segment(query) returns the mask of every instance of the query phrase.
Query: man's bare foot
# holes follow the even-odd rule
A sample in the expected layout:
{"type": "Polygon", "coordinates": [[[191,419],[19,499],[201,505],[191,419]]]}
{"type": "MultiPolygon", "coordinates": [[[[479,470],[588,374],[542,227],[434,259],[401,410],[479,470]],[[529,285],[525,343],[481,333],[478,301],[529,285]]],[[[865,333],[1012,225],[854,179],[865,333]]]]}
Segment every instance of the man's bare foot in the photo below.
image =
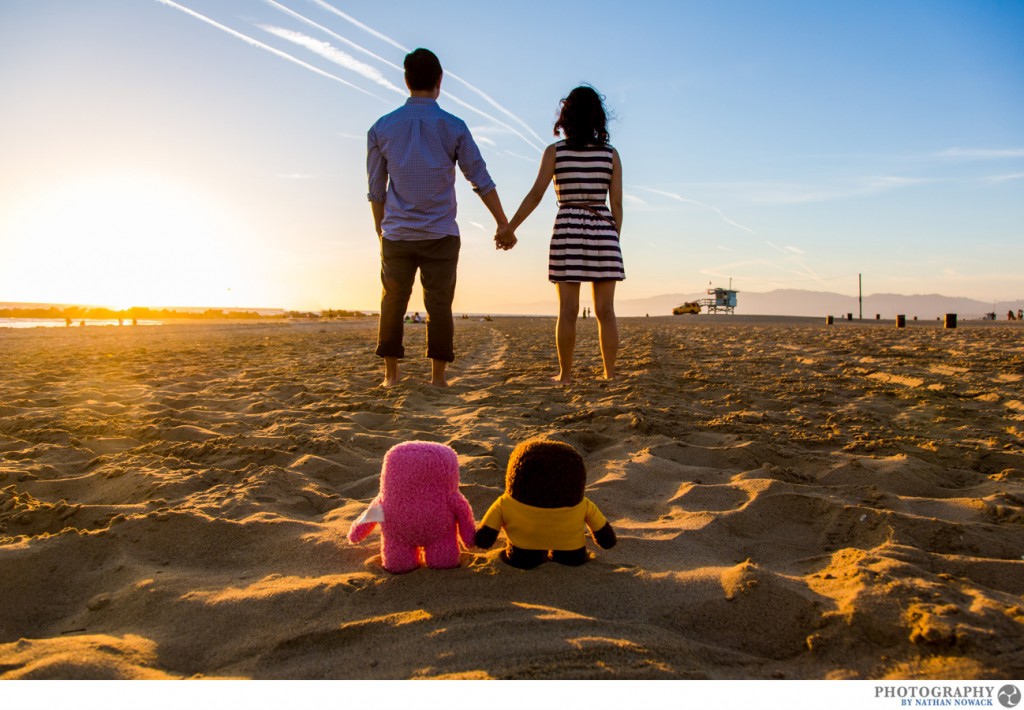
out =
{"type": "Polygon", "coordinates": [[[385,357],[385,375],[381,385],[386,388],[396,386],[400,379],[400,375],[398,362],[398,358],[389,357],[385,357]]]}
{"type": "Polygon", "coordinates": [[[572,384],[573,381],[571,376],[565,376],[561,375],[555,376],[550,378],[553,383],[558,384],[563,384],[565,385],[572,384]]]}
{"type": "Polygon", "coordinates": [[[431,375],[430,384],[436,387],[447,387],[449,386],[446,375],[447,361],[442,360],[432,359],[431,362],[431,375]]]}

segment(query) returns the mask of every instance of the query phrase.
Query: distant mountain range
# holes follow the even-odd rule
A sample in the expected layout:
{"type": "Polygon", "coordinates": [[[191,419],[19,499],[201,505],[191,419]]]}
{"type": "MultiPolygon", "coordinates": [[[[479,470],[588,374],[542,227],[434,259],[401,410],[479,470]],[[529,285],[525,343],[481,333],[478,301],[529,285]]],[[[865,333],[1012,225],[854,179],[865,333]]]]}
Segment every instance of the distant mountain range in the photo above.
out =
{"type": "MultiPolygon", "coordinates": [[[[876,315],[888,321],[903,313],[908,319],[933,320],[954,312],[963,320],[981,319],[985,314],[995,312],[997,320],[1005,320],[1007,312],[1024,308],[1024,297],[1017,301],[985,302],[968,298],[929,294],[924,295],[874,294],[864,297],[862,309],[856,297],[829,292],[788,289],[781,289],[768,292],[737,291],[736,314],[751,315],[823,317],[831,314],[840,320],[850,313],[854,318],[875,319],[876,315]]],[[[666,294],[646,298],[617,300],[616,311],[619,316],[670,315],[674,307],[685,302],[709,298],[706,293],[666,294]]],[[[557,315],[557,303],[553,297],[548,301],[503,304],[489,312],[496,314],[557,315]]],[[[0,308],[63,308],[73,304],[0,303],[0,308]]],[[[224,310],[257,312],[261,315],[282,315],[285,310],[266,308],[233,308],[224,310]]],[[[171,309],[183,313],[200,313],[209,309],[192,307],[171,309]]],[[[581,293],[581,302],[590,306],[589,289],[581,293]]]]}
{"type": "MultiPolygon", "coordinates": [[[[907,315],[907,319],[934,320],[948,313],[956,313],[961,320],[980,319],[987,313],[994,312],[998,320],[1005,320],[1007,311],[1024,308],[1024,296],[1018,301],[985,302],[968,298],[929,294],[922,295],[874,294],[864,297],[862,309],[856,297],[829,292],[788,289],[781,289],[763,293],[738,291],[736,314],[823,317],[830,314],[842,319],[851,314],[856,318],[873,319],[878,315],[883,319],[894,319],[897,314],[907,315]]],[[[627,299],[616,302],[616,313],[621,316],[670,315],[672,308],[685,302],[709,298],[705,292],[684,294],[668,294],[639,299],[627,299]]],[[[511,304],[495,312],[556,315],[557,303],[553,299],[548,302],[511,304]]],[[[589,298],[581,293],[581,299],[589,304],[589,298]]]]}

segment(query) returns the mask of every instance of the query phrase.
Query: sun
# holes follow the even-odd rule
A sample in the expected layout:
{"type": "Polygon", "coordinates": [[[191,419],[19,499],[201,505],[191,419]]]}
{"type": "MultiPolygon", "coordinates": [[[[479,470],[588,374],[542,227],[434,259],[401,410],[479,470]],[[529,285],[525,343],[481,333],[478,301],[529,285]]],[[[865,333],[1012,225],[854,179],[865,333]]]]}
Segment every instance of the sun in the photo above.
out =
{"type": "Polygon", "coordinates": [[[109,174],[84,177],[53,186],[24,201],[8,224],[3,224],[0,240],[8,257],[0,267],[1,300],[107,305],[118,308],[134,305],[202,305],[213,306],[230,305],[242,277],[240,266],[244,260],[236,225],[198,192],[162,177],[134,174],[109,174]]]}

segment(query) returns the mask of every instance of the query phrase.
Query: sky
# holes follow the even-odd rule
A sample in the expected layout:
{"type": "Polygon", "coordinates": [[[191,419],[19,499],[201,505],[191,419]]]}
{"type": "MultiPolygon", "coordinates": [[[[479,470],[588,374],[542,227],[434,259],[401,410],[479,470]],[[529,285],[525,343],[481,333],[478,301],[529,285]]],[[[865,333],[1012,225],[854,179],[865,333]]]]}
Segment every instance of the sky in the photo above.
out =
{"type": "MultiPolygon", "coordinates": [[[[366,132],[378,117],[402,105],[407,94],[400,66],[407,51],[423,45],[438,54],[445,70],[440,106],[465,119],[481,149],[509,217],[532,185],[562,97],[585,82],[606,96],[612,142],[622,157],[625,215],[621,238],[627,278],[617,289],[617,300],[702,292],[712,285],[756,292],[784,288],[856,294],[861,273],[864,293],[940,294],[988,300],[1024,300],[1024,6],[1024,1],[866,0],[579,1],[498,3],[396,0],[0,0],[0,301],[314,310],[379,308],[379,248],[366,195],[366,132]]],[[[517,234],[521,242],[508,253],[493,249],[494,221],[460,173],[457,188],[462,246],[455,309],[468,312],[555,312],[555,293],[547,278],[547,247],[556,206],[552,189],[517,234]]],[[[422,307],[418,287],[409,309],[422,307]]]]}

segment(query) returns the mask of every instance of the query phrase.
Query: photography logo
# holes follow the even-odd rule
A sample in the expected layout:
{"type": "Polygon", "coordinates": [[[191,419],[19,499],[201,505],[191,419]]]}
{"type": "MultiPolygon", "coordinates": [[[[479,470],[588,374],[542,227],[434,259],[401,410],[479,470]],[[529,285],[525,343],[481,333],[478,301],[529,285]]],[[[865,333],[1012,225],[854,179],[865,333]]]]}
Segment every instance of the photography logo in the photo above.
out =
{"type": "Polygon", "coordinates": [[[1004,685],[999,689],[997,696],[999,702],[1003,707],[1010,708],[1017,707],[1021,700],[1021,691],[1016,685],[1004,685]]]}

